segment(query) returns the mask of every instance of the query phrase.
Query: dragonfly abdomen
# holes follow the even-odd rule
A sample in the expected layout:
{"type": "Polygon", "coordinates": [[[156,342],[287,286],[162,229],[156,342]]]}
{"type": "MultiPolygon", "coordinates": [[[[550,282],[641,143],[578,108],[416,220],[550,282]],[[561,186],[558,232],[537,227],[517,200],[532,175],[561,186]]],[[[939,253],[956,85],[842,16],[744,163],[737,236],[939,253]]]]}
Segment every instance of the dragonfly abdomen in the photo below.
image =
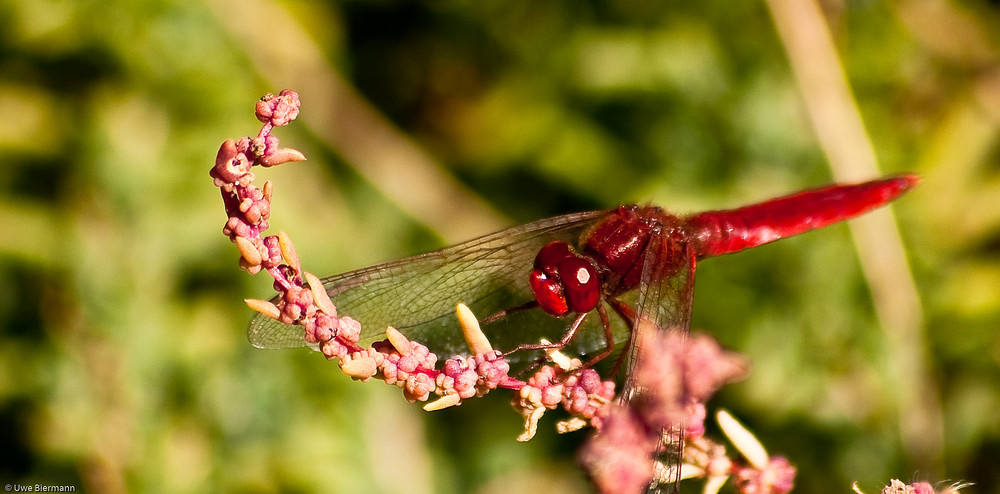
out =
{"type": "Polygon", "coordinates": [[[917,175],[907,174],[853,185],[835,185],[806,191],[733,210],[704,212],[687,219],[685,224],[697,257],[702,258],[732,253],[852,218],[884,205],[918,184],[920,180],[917,175]]]}

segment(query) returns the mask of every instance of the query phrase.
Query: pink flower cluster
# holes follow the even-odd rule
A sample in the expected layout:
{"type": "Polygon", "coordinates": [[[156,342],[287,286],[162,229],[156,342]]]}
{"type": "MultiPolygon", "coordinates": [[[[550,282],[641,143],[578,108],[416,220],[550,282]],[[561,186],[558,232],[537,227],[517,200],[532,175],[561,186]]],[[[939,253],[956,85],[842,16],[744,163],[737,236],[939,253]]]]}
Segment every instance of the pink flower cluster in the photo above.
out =
{"type": "Polygon", "coordinates": [[[446,361],[437,383],[442,389],[453,390],[461,399],[470,398],[474,396],[482,396],[499,386],[516,387],[522,384],[514,381],[507,375],[510,369],[509,365],[497,350],[486,354],[478,354],[471,357],[455,356],[446,361]]]}
{"type": "Polygon", "coordinates": [[[539,418],[546,409],[554,409],[561,405],[569,414],[583,423],[588,423],[596,417],[599,411],[609,404],[615,397],[615,385],[613,380],[602,381],[599,374],[591,368],[579,369],[580,363],[578,359],[573,359],[568,369],[550,365],[543,366],[534,374],[512,399],[512,405],[525,419],[525,433],[518,439],[525,442],[534,435],[539,418]]]}
{"type": "Polygon", "coordinates": [[[751,465],[736,465],[733,469],[734,483],[738,492],[745,494],[782,494],[792,491],[796,469],[784,457],[774,457],[762,469],[751,465]]]}
{"type": "Polygon", "coordinates": [[[697,424],[687,424],[693,412],[724,384],[742,378],[748,373],[749,365],[745,358],[737,354],[723,350],[715,340],[705,334],[698,334],[688,337],[684,331],[646,331],[639,346],[634,378],[638,387],[646,390],[642,412],[649,423],[665,425],[688,425],[686,434],[691,435],[697,430],[704,430],[697,424]]]}
{"type": "Polygon", "coordinates": [[[377,376],[388,384],[402,387],[406,399],[412,402],[427,400],[432,393],[447,399],[446,406],[456,405],[462,399],[481,396],[498,387],[515,387],[523,384],[508,377],[509,365],[497,351],[468,357],[455,356],[447,360],[441,370],[436,369],[437,356],[420,343],[408,340],[396,330],[390,328],[387,332],[390,338],[376,343],[370,348],[340,356],[341,368],[352,378],[364,381],[377,376]]]}
{"type": "Polygon", "coordinates": [[[298,150],[279,147],[279,139],[271,133],[274,128],[287,125],[298,116],[301,103],[296,91],[284,90],[276,96],[267,94],[258,101],[255,108],[256,117],[264,124],[257,136],[225,141],[220,148],[210,174],[215,185],[220,188],[228,217],[223,231],[238,247],[241,254],[240,266],[252,274],[265,270],[271,275],[279,295],[274,301],[247,300],[252,308],[283,323],[303,326],[303,340],[316,345],[326,358],[339,360],[342,370],[352,378],[366,380],[378,376],[387,383],[402,386],[405,397],[411,401],[426,401],[433,392],[445,399],[438,406],[456,405],[463,399],[484,394],[497,387],[520,388],[524,383],[508,377],[509,365],[498,352],[491,351],[469,357],[457,356],[447,360],[442,371],[435,368],[438,358],[420,343],[408,341],[403,335],[391,328],[386,329],[388,338],[366,349],[360,347],[361,323],[349,317],[338,317],[336,308],[317,277],[303,270],[291,240],[284,233],[262,236],[268,225],[272,187],[269,181],[260,189],[253,184],[255,177],[251,170],[254,165],[269,166],[306,159],[298,150]]]}
{"type": "MultiPolygon", "coordinates": [[[[974,484],[967,482],[958,482],[947,485],[941,486],[939,490],[927,482],[916,482],[908,484],[896,479],[892,479],[889,484],[883,487],[879,494],[957,494],[961,490],[974,484]]],[[[855,483],[853,489],[856,494],[864,494],[855,483]]]]}
{"type": "Polygon", "coordinates": [[[297,92],[284,90],[277,96],[267,94],[259,100],[256,106],[256,116],[264,124],[256,137],[244,137],[236,141],[227,140],[221,146],[210,174],[215,185],[220,188],[228,218],[223,231],[237,246],[241,254],[240,266],[253,274],[263,269],[269,272],[280,295],[277,303],[254,301],[251,305],[256,309],[287,324],[301,324],[304,328],[304,338],[313,343],[339,338],[342,345],[355,349],[359,331],[352,331],[354,324],[350,319],[338,319],[335,308],[323,291],[312,285],[305,287],[303,274],[298,257],[290,240],[284,234],[261,236],[268,226],[272,185],[267,181],[261,190],[253,184],[255,177],[251,170],[254,165],[271,166],[292,161],[301,161],[306,158],[297,150],[279,147],[279,139],[270,133],[274,127],[286,125],[298,116],[300,103],[297,92]]]}
{"type": "MultiPolygon", "coordinates": [[[[897,479],[892,479],[888,485],[884,486],[880,493],[883,494],[957,494],[962,489],[974,485],[971,483],[963,482],[959,482],[944,486],[939,490],[929,483],[925,482],[918,482],[907,484],[897,479]]],[[[864,494],[856,484],[852,487],[856,494],[864,494]]]]}
{"type": "MultiPolygon", "coordinates": [[[[592,422],[599,432],[585,444],[580,454],[580,461],[599,491],[610,493],[642,492],[655,480],[652,460],[671,448],[679,448],[681,443],[691,443],[703,437],[705,412],[703,404],[721,385],[744,376],[748,367],[744,357],[723,350],[711,337],[700,335],[687,337],[686,332],[652,329],[643,332],[640,338],[636,365],[633,371],[632,394],[629,406],[611,406],[592,422]]],[[[675,478],[676,474],[668,474],[664,481],[675,478]]]]}
{"type": "Polygon", "coordinates": [[[579,460],[599,493],[643,493],[653,480],[654,472],[653,452],[658,448],[659,442],[658,434],[648,429],[647,425],[635,418],[632,410],[627,407],[615,405],[606,409],[602,417],[600,429],[585,445],[579,456],[579,460]]]}

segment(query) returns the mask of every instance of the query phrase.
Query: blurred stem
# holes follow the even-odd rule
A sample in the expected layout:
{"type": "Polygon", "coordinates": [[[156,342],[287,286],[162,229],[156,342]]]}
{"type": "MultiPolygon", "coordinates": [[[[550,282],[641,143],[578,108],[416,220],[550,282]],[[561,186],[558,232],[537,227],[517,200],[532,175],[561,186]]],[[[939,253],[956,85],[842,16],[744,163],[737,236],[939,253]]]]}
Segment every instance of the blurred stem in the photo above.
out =
{"type": "Polygon", "coordinates": [[[491,209],[474,193],[461,184],[370,104],[334,70],[331,63],[314,40],[304,35],[306,31],[281,4],[268,0],[235,1],[229,0],[212,0],[207,3],[215,12],[220,21],[243,46],[254,47],[245,52],[268,81],[267,87],[294,88],[301,96],[305,107],[299,119],[403,211],[430,227],[450,243],[508,226],[509,222],[491,209]]]}
{"type": "MultiPolygon", "coordinates": [[[[943,430],[940,401],[929,364],[921,305],[906,259],[899,233],[890,209],[886,208],[850,222],[863,272],[871,289],[877,314],[885,333],[890,351],[887,356],[892,381],[887,388],[893,392],[899,416],[901,440],[910,460],[927,474],[941,473],[942,466],[943,430]]],[[[809,115],[836,179],[840,181],[860,181],[878,175],[877,160],[847,81],[823,13],[815,0],[766,0],[803,96],[809,115]]]]}

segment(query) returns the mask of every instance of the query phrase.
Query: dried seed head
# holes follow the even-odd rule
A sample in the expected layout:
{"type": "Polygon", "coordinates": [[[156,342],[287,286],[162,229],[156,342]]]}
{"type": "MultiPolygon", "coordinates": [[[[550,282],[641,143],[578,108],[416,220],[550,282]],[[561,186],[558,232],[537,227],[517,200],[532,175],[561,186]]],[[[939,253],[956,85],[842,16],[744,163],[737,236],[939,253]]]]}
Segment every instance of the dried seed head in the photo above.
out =
{"type": "Polygon", "coordinates": [[[578,417],[572,417],[572,418],[558,422],[556,425],[556,429],[559,434],[562,434],[577,431],[589,425],[587,421],[578,417]]]}
{"type": "Polygon", "coordinates": [[[245,303],[252,309],[260,313],[273,319],[279,319],[281,312],[274,304],[268,301],[256,299],[245,299],[245,303]]]}
{"type": "Polygon", "coordinates": [[[248,263],[246,259],[241,256],[238,261],[239,268],[245,270],[248,274],[252,275],[257,273],[257,272],[261,271],[262,267],[261,265],[252,265],[248,263]]]}
{"type": "MultiPolygon", "coordinates": [[[[714,494],[718,492],[721,488],[728,480],[728,475],[726,476],[709,476],[706,480],[703,490],[703,494],[714,494]]],[[[682,476],[683,474],[683,466],[682,468],[682,476]]]]}
{"type": "Polygon", "coordinates": [[[450,393],[442,396],[436,400],[425,404],[423,408],[426,411],[435,411],[457,405],[461,402],[461,397],[456,393],[450,393]]]}
{"type": "Polygon", "coordinates": [[[234,240],[242,256],[246,261],[249,266],[260,266],[262,259],[260,252],[254,244],[254,243],[244,237],[238,236],[234,238],[234,240]]]}
{"type": "MultiPolygon", "coordinates": [[[[557,348],[551,348],[544,350],[549,360],[556,364],[559,368],[565,371],[572,371],[580,367],[583,363],[578,359],[574,359],[569,357],[563,353],[557,348]]],[[[551,342],[543,338],[539,340],[542,345],[549,345],[551,342]]]]}
{"type": "Polygon", "coordinates": [[[525,429],[523,433],[517,437],[517,441],[521,442],[525,442],[533,438],[537,431],[538,422],[546,409],[543,407],[531,409],[527,414],[524,415],[525,421],[525,429]]]}
{"type": "Polygon", "coordinates": [[[754,468],[761,470],[765,468],[769,462],[769,457],[764,447],[756,437],[725,410],[719,410],[716,415],[716,419],[723,432],[734,446],[735,446],[754,468]]]}
{"type": "Polygon", "coordinates": [[[270,202],[273,191],[273,185],[271,181],[267,180],[264,184],[262,189],[263,195],[264,200],[270,202]]]}
{"type": "Polygon", "coordinates": [[[305,155],[299,151],[291,148],[277,148],[271,152],[267,153],[258,160],[258,163],[266,167],[270,167],[289,162],[301,161],[305,161],[306,159],[305,155]]]}
{"type": "Polygon", "coordinates": [[[411,352],[410,342],[405,336],[393,327],[389,326],[386,331],[386,334],[389,341],[401,356],[408,356],[411,352]]]}
{"type": "Polygon", "coordinates": [[[359,356],[341,361],[341,370],[347,375],[355,379],[365,381],[375,375],[377,371],[377,367],[375,359],[365,355],[359,356]]]}
{"type": "Polygon", "coordinates": [[[456,305],[456,312],[463,334],[472,354],[485,354],[493,351],[491,344],[481,329],[478,320],[471,310],[463,302],[456,305]]]}
{"type": "Polygon", "coordinates": [[[330,298],[322,284],[321,280],[310,272],[304,272],[303,275],[313,295],[314,302],[319,309],[328,315],[336,317],[337,312],[334,304],[330,298]]]}
{"type": "Polygon", "coordinates": [[[283,231],[279,231],[277,235],[278,242],[283,260],[287,264],[297,273],[301,272],[301,268],[299,260],[293,244],[287,233],[283,231]]]}

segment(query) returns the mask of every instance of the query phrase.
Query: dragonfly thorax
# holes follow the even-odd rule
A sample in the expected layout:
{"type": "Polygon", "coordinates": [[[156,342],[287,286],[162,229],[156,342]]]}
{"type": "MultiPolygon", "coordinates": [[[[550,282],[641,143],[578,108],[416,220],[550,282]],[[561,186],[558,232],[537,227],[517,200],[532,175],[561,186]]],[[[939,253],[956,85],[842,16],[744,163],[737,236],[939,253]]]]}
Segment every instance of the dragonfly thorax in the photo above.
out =
{"type": "Polygon", "coordinates": [[[608,294],[620,294],[638,286],[642,275],[643,265],[650,250],[652,236],[659,236],[660,242],[655,243],[655,268],[663,270],[665,275],[677,270],[678,258],[683,243],[682,220],[657,207],[649,206],[623,205],[598,224],[583,239],[583,252],[594,261],[601,270],[605,285],[604,291],[608,294]]]}

